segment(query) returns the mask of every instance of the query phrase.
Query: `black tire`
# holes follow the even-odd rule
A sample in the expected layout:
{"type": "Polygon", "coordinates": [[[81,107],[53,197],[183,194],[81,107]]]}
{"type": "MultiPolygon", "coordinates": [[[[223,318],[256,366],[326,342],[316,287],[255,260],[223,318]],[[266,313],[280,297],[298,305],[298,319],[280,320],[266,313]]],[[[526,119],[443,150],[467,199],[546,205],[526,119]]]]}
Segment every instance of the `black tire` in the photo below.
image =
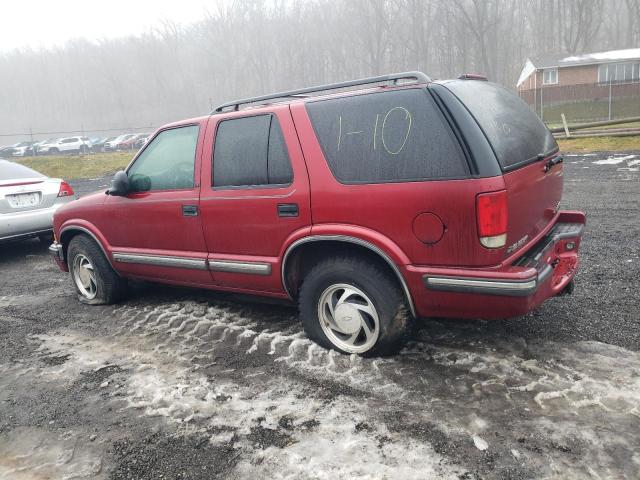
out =
{"type": "Polygon", "coordinates": [[[83,303],[94,305],[110,304],[115,303],[122,299],[126,295],[127,285],[127,281],[116,273],[110,265],[101,249],[92,238],[86,235],[82,234],[72,238],[67,251],[67,262],[72,281],[79,300],[83,303]],[[75,259],[79,256],[83,256],[88,259],[93,268],[96,286],[95,295],[93,298],[89,298],[83,294],[76,282],[74,269],[76,264],[75,259]]]}
{"type": "Polygon", "coordinates": [[[81,155],[85,155],[87,152],[87,147],[85,145],[81,145],[79,149],[79,154],[81,155]]]}
{"type": "Polygon", "coordinates": [[[60,153],[58,148],[54,148],[56,147],[52,148],[47,152],[50,154],[55,155],[60,153]]]}
{"type": "Polygon", "coordinates": [[[396,353],[406,342],[413,324],[413,319],[406,306],[406,301],[396,278],[377,265],[363,258],[355,257],[331,257],[315,265],[304,278],[299,297],[300,316],[306,333],[310,339],[327,349],[333,349],[346,354],[354,353],[341,348],[329,338],[321,325],[319,314],[319,304],[324,293],[334,285],[345,284],[355,287],[363,292],[372,302],[379,318],[379,334],[376,342],[369,350],[357,353],[363,356],[378,356],[396,353]]]}

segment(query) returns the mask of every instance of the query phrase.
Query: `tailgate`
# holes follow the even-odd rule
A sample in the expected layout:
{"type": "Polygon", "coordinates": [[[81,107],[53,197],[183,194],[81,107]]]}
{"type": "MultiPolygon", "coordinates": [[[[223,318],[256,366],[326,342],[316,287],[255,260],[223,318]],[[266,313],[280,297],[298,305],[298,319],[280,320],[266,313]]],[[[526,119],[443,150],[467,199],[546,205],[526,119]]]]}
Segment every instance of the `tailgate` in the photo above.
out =
{"type": "Polygon", "coordinates": [[[551,166],[550,160],[557,161],[560,157],[552,156],[504,174],[504,179],[507,192],[508,216],[507,248],[505,254],[508,256],[526,245],[548,226],[557,212],[562,195],[563,185],[563,172],[562,163],[557,163],[551,166]]]}

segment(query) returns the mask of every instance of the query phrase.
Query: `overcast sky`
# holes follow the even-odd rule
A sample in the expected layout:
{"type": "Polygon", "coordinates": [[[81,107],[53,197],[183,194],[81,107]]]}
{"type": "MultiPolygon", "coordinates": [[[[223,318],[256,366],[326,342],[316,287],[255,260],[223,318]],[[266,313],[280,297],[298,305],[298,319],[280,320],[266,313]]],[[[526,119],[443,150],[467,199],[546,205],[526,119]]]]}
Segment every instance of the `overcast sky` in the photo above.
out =
{"type": "Polygon", "coordinates": [[[93,40],[106,37],[110,38],[145,32],[157,24],[163,19],[170,19],[178,23],[189,23],[202,18],[207,9],[214,9],[213,2],[205,0],[110,0],[106,1],[86,0],[0,0],[0,52],[26,46],[37,48],[62,44],[69,39],[81,37],[93,40]]]}

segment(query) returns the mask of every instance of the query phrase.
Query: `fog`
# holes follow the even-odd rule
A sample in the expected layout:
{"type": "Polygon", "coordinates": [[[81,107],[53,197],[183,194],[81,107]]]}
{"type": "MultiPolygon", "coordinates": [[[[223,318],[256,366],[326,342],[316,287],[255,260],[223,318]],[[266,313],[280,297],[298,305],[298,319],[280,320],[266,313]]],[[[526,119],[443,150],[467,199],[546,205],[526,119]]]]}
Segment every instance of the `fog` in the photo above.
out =
{"type": "MultiPolygon", "coordinates": [[[[226,100],[284,89],[405,70],[422,70],[434,78],[448,78],[475,71],[512,88],[527,57],[550,53],[578,53],[640,46],[640,0],[306,0],[247,0],[210,2],[207,11],[198,10],[198,20],[189,23],[177,18],[164,18],[151,27],[140,17],[140,33],[114,38],[75,38],[61,44],[44,36],[37,47],[27,46],[0,53],[0,145],[14,140],[60,136],[57,132],[114,133],[133,129],[148,130],[169,121],[207,113],[213,106],[226,100]]],[[[91,2],[88,14],[99,16],[110,2],[91,2]]]]}

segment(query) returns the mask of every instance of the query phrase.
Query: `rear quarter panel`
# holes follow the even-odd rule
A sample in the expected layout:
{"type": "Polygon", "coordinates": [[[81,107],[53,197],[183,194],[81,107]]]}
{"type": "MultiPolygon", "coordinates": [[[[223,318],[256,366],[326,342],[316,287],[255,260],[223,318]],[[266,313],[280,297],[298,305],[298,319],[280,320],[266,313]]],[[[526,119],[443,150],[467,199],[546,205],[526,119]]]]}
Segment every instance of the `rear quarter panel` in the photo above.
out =
{"type": "Polygon", "coordinates": [[[385,237],[398,246],[412,264],[423,265],[487,266],[499,264],[504,257],[504,249],[489,250],[479,244],[476,225],[475,198],[478,192],[499,190],[505,188],[502,176],[478,179],[452,180],[374,184],[342,184],[335,179],[327,164],[304,105],[298,103],[290,106],[309,172],[314,232],[330,233],[334,224],[336,232],[344,229],[338,225],[356,226],[372,230],[385,237]],[[426,244],[420,241],[413,232],[413,223],[416,216],[424,212],[434,213],[441,219],[445,227],[444,235],[436,244],[426,244]]]}

